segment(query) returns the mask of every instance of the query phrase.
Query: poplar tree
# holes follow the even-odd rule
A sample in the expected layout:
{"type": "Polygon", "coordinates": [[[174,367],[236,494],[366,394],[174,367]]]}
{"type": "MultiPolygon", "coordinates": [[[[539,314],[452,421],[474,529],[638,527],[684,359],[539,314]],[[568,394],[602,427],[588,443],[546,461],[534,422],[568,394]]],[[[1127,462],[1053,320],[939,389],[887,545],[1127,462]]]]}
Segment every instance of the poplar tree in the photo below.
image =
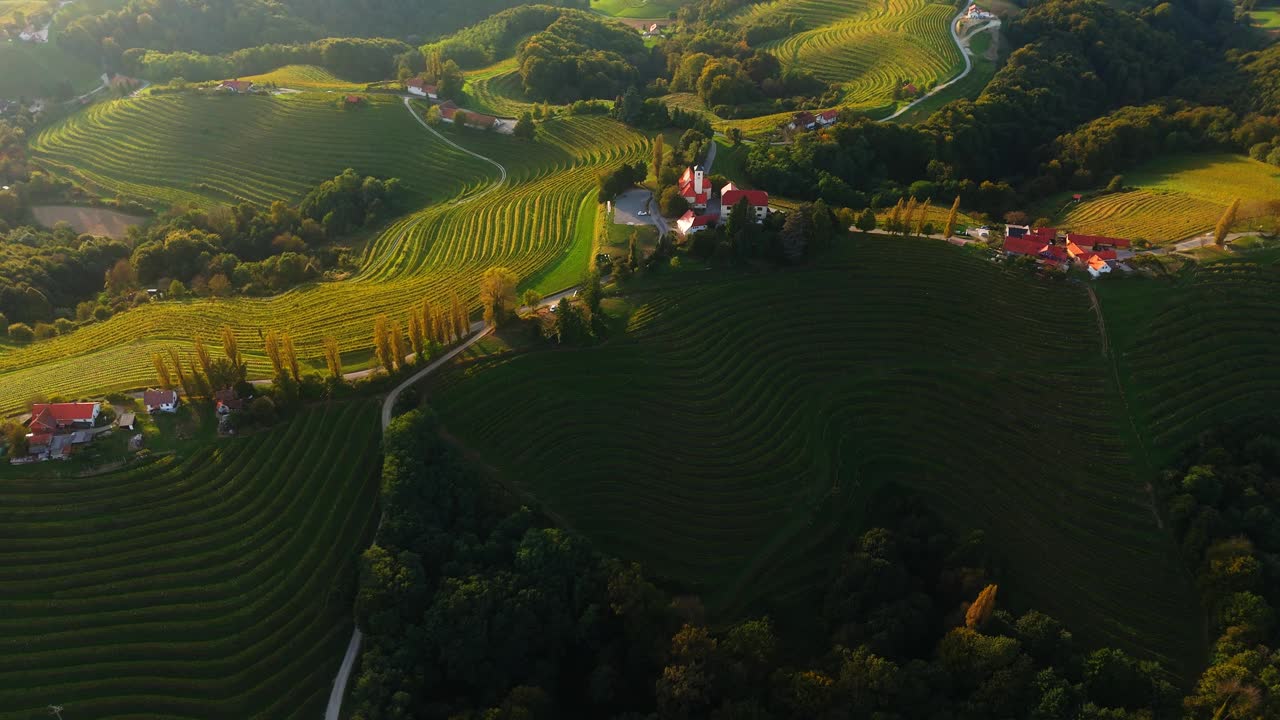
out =
{"type": "Polygon", "coordinates": [[[658,134],[655,140],[653,151],[653,165],[655,178],[661,178],[661,173],[663,168],[665,151],[664,135],[658,134]]]}
{"type": "Polygon", "coordinates": [[[383,368],[389,373],[395,369],[392,359],[392,349],[389,334],[389,321],[385,315],[380,315],[375,319],[374,338],[374,346],[376,357],[383,368]]]}
{"type": "Polygon", "coordinates": [[[280,338],[275,330],[271,329],[266,332],[265,339],[265,351],[273,369],[273,377],[278,376],[283,372],[284,367],[280,351],[280,338]]]}
{"type": "Polygon", "coordinates": [[[455,340],[459,341],[466,336],[468,328],[468,324],[467,314],[458,295],[454,292],[451,298],[451,320],[454,329],[453,334],[455,340]]]}
{"type": "Polygon", "coordinates": [[[324,350],[326,362],[330,375],[336,379],[342,378],[342,366],[341,355],[338,342],[335,337],[330,336],[324,337],[324,350]]]}
{"type": "Polygon", "coordinates": [[[1224,245],[1226,236],[1229,232],[1231,226],[1234,224],[1241,201],[1238,197],[1232,203],[1226,210],[1219,220],[1215,228],[1214,234],[1215,244],[1219,246],[1224,245]]]}
{"type": "Polygon", "coordinates": [[[188,397],[193,397],[193,393],[189,378],[183,368],[180,356],[176,348],[169,347],[168,352],[180,385],[181,385],[184,394],[188,397]]]}
{"type": "Polygon", "coordinates": [[[989,584],[982,590],[966,612],[965,625],[971,629],[979,629],[987,622],[994,610],[998,588],[996,584],[989,584]]]}
{"type": "Polygon", "coordinates": [[[424,348],[422,327],[421,322],[417,313],[411,311],[407,318],[407,329],[412,350],[418,360],[421,360],[424,356],[424,348]]]}
{"type": "Polygon", "coordinates": [[[917,202],[914,196],[911,196],[908,201],[903,212],[900,226],[898,229],[904,236],[908,234],[913,224],[914,215],[917,206],[917,202]]]}
{"type": "Polygon", "coordinates": [[[927,220],[929,210],[931,203],[931,199],[926,199],[919,209],[919,216],[914,227],[914,234],[918,236],[923,235],[923,228],[927,220]]]}
{"type": "Polygon", "coordinates": [[[950,238],[954,232],[960,203],[960,196],[957,194],[949,212],[944,231],[944,238],[950,238]]]}
{"type": "Polygon", "coordinates": [[[281,340],[282,345],[281,350],[285,366],[290,370],[295,382],[301,382],[300,375],[300,364],[297,359],[295,347],[291,337],[288,333],[283,333],[281,340]]]}
{"type": "Polygon", "coordinates": [[[212,364],[211,355],[207,347],[199,336],[195,336],[193,340],[195,356],[206,378],[210,377],[210,368],[212,364]]]}
{"type": "Polygon", "coordinates": [[[390,338],[392,358],[397,368],[402,368],[404,364],[407,353],[404,343],[403,334],[398,322],[391,321],[389,325],[390,338]]]}
{"type": "Polygon", "coordinates": [[[158,353],[153,353],[152,357],[153,365],[155,369],[158,383],[162,388],[169,389],[172,385],[172,379],[168,368],[162,355],[158,353]]]}
{"type": "Polygon", "coordinates": [[[238,345],[232,328],[228,325],[224,325],[221,329],[221,336],[224,352],[227,358],[235,367],[239,368],[244,364],[238,349],[238,345]]]}
{"type": "Polygon", "coordinates": [[[192,386],[195,394],[201,397],[212,397],[212,392],[207,374],[202,372],[196,357],[189,357],[189,363],[192,381],[192,386]]]}

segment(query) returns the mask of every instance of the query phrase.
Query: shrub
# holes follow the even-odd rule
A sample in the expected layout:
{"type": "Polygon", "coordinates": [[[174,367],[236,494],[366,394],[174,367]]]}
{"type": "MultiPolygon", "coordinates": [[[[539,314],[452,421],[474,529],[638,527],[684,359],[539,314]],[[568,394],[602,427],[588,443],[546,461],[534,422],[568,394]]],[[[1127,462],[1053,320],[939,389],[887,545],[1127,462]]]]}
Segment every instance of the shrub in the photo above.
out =
{"type": "Polygon", "coordinates": [[[103,321],[111,317],[112,311],[110,307],[103,305],[98,305],[93,311],[93,316],[95,320],[103,321]]]}
{"type": "Polygon", "coordinates": [[[46,323],[36,323],[34,330],[34,334],[37,339],[48,339],[54,337],[58,334],[56,329],[53,325],[46,323]]]}
{"type": "Polygon", "coordinates": [[[14,323],[8,326],[8,336],[13,339],[20,342],[28,342],[34,339],[35,335],[33,330],[28,324],[19,322],[20,323],[14,323]]]}
{"type": "Polygon", "coordinates": [[[58,318],[53,325],[59,335],[64,335],[72,332],[75,328],[77,324],[66,318],[58,318]]]}

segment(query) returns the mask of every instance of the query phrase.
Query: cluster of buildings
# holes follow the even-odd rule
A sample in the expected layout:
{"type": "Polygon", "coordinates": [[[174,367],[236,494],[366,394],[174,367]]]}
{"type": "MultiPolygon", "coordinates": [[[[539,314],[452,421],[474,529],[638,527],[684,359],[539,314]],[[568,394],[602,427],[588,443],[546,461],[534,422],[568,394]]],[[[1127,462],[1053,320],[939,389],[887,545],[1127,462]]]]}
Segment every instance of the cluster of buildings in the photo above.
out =
{"type": "Polygon", "coordinates": [[[1130,240],[1060,231],[1054,228],[1033,228],[1026,226],[1008,225],[1002,250],[1009,256],[1033,256],[1040,265],[1055,269],[1065,269],[1074,264],[1088,271],[1092,277],[1097,278],[1110,272],[1117,267],[1119,250],[1126,250],[1131,246],[1130,240]]]}
{"type": "Polygon", "coordinates": [[[438,92],[436,84],[428,84],[423,78],[413,78],[408,80],[404,83],[406,91],[412,95],[433,99],[438,99],[438,92]]]}
{"type": "Polygon", "coordinates": [[[679,193],[691,207],[675,224],[682,235],[689,235],[706,229],[721,218],[722,214],[745,198],[756,222],[763,222],[769,211],[769,198],[767,192],[760,190],[743,190],[731,182],[726,184],[716,196],[701,167],[688,167],[682,174],[678,184],[679,193]]]}
{"type": "Polygon", "coordinates": [[[247,94],[253,92],[256,84],[251,81],[245,81],[237,79],[222,81],[217,89],[235,94],[247,94]]]}
{"type": "Polygon", "coordinates": [[[839,118],[839,112],[834,109],[815,114],[805,111],[796,112],[786,126],[789,130],[814,130],[821,127],[827,127],[836,123],[839,118]]]}
{"type": "Polygon", "coordinates": [[[464,124],[469,127],[487,130],[493,128],[498,122],[497,117],[460,108],[451,100],[438,105],[442,122],[455,123],[458,113],[464,113],[464,124]]]}
{"type": "Polygon", "coordinates": [[[967,8],[964,14],[964,19],[971,21],[978,22],[991,20],[996,18],[995,14],[981,8],[976,4],[970,4],[967,8]]]}
{"type": "MultiPolygon", "coordinates": [[[[37,403],[33,405],[30,417],[25,422],[27,430],[26,437],[28,449],[26,458],[12,458],[10,462],[27,462],[68,459],[76,446],[81,446],[92,442],[96,435],[94,431],[102,412],[102,404],[97,402],[70,402],[66,403],[37,403]]],[[[177,391],[165,389],[148,389],[143,394],[143,403],[148,413],[176,412],[181,402],[177,391]]],[[[114,423],[121,428],[133,429],[135,418],[134,413],[122,413],[114,423]]]]}

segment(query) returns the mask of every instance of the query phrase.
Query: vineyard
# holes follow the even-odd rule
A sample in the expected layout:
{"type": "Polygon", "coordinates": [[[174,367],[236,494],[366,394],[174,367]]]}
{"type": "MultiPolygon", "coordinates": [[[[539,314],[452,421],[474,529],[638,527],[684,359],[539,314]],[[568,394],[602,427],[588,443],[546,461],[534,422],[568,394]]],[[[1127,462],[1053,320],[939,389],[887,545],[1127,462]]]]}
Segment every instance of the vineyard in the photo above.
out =
{"type": "MultiPolygon", "coordinates": [[[[150,354],[172,344],[186,350],[195,334],[216,346],[220,327],[231,324],[255,377],[270,375],[259,332],[272,328],[292,334],[303,362],[322,367],[323,337],[331,334],[339,340],[348,370],[360,370],[369,359],[374,317],[383,313],[402,314],[425,298],[442,303],[455,291],[475,308],[479,273],[493,265],[507,265],[521,277],[523,286],[551,292],[572,285],[588,267],[592,234],[581,230],[581,223],[595,224],[595,205],[583,199],[593,196],[598,168],[645,157],[649,141],[618,123],[602,117],[561,117],[540,126],[538,142],[530,143],[499,134],[449,128],[441,131],[461,144],[488,157],[501,158],[509,174],[505,184],[493,185],[495,168],[482,160],[449,149],[398,105],[399,116],[418,130],[411,136],[426,156],[448,158],[452,168],[472,167],[475,178],[484,170],[487,185],[457,175],[457,170],[442,171],[455,187],[477,189],[448,203],[438,203],[396,221],[368,245],[363,272],[352,280],[306,285],[272,297],[152,303],[57,338],[0,352],[0,413],[17,412],[35,391],[68,397],[139,387],[153,381],[150,354]]],[[[366,147],[379,141],[370,134],[354,147],[366,147]]]]}
{"type": "Polygon", "coordinates": [[[394,97],[369,96],[366,107],[343,110],[332,95],[316,93],[273,96],[241,96],[186,94],[145,97],[97,104],[39,133],[31,143],[32,156],[41,164],[110,195],[123,195],[160,208],[185,203],[206,207],[247,202],[268,206],[274,200],[298,201],[317,184],[351,167],[363,175],[401,178],[419,202],[441,200],[489,182],[493,170],[485,163],[447,147],[422,130],[394,97]]]}
{"type": "Polygon", "coordinates": [[[466,106],[479,112],[490,113],[498,116],[517,117],[533,106],[527,101],[523,100],[524,93],[515,58],[509,58],[485,68],[466,73],[466,106]]]}
{"type": "Polygon", "coordinates": [[[1079,232],[1147,240],[1158,243],[1183,239],[1212,229],[1227,207],[1238,197],[1242,200],[1237,227],[1248,228],[1253,220],[1280,216],[1280,207],[1275,202],[1280,196],[1280,170],[1264,163],[1236,155],[1182,155],[1151,162],[1125,176],[1125,185],[1137,189],[1104,195],[1069,209],[1059,221],[1059,225],[1079,232]]]}
{"type": "Polygon", "coordinates": [[[138,468],[90,478],[6,481],[0,488],[0,534],[7,538],[0,552],[0,719],[15,720],[46,716],[49,703],[63,705],[67,717],[319,717],[351,629],[356,557],[374,531],[378,485],[379,423],[376,403],[366,402],[317,407],[274,431],[194,449],[186,457],[166,456],[138,468]]]}
{"type": "Polygon", "coordinates": [[[591,0],[590,6],[592,10],[603,14],[621,18],[666,18],[669,13],[678,11],[683,4],[682,0],[591,0]]]}
{"type": "Polygon", "coordinates": [[[788,67],[810,71],[821,81],[841,84],[846,90],[845,103],[856,108],[878,108],[892,102],[894,89],[898,82],[906,80],[921,88],[949,79],[963,70],[963,60],[949,30],[950,19],[955,15],[955,6],[923,0],[889,0],[883,3],[860,0],[837,2],[830,0],[778,0],[754,5],[739,18],[744,24],[758,17],[781,15],[800,19],[808,29],[764,46],[788,67]]]}
{"type": "Polygon", "coordinates": [[[883,483],[894,480],[921,492],[957,528],[984,527],[1014,603],[1048,611],[1077,629],[1085,642],[1116,644],[1186,671],[1202,652],[1195,595],[1181,574],[1174,546],[1152,517],[1139,468],[1132,466],[1123,407],[1116,399],[1095,316],[1083,288],[1033,282],[941,242],[874,239],[856,240],[845,257],[805,271],[759,275],[674,274],[669,287],[635,293],[626,335],[596,347],[474,360],[434,379],[428,398],[452,432],[513,483],[606,549],[700,594],[713,614],[724,616],[803,605],[845,543],[876,511],[868,503],[883,483]]]}
{"type": "Polygon", "coordinates": [[[1216,423],[1280,408],[1280,367],[1273,361],[1280,349],[1280,268],[1273,253],[1203,265],[1179,278],[1176,285],[1146,281],[1138,283],[1102,283],[1099,290],[1112,338],[1128,382],[1130,398],[1146,430],[1147,441],[1163,462],[1216,423]]]}
{"type": "Polygon", "coordinates": [[[362,90],[367,85],[341,79],[324,68],[311,65],[289,65],[264,74],[239,78],[261,85],[276,86],[282,88],[314,90],[342,89],[351,90],[362,90]]]}

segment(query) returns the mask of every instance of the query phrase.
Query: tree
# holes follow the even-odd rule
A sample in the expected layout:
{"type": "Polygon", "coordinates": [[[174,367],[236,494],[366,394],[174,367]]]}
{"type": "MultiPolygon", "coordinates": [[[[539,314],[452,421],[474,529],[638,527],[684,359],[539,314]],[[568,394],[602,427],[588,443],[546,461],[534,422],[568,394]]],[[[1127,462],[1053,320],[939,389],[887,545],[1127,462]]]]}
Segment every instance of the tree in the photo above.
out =
{"type": "Polygon", "coordinates": [[[300,364],[297,358],[296,351],[293,340],[288,333],[283,333],[281,340],[282,344],[281,351],[283,363],[289,370],[295,382],[301,382],[300,364]]]}
{"type": "Polygon", "coordinates": [[[29,342],[35,338],[35,333],[33,329],[25,323],[20,322],[10,324],[7,329],[7,333],[8,337],[18,342],[29,342]]]}
{"type": "Polygon", "coordinates": [[[987,622],[994,610],[998,586],[994,584],[988,584],[979,594],[975,600],[966,611],[965,624],[969,629],[979,629],[987,622]]]}
{"type": "Polygon", "coordinates": [[[280,339],[278,334],[273,328],[266,331],[264,343],[265,343],[265,352],[272,366],[273,372],[273,377],[277,377],[282,374],[284,367],[280,347],[280,339]]]}
{"type": "Polygon", "coordinates": [[[391,348],[391,353],[395,364],[398,368],[403,366],[408,353],[404,345],[404,337],[398,322],[390,321],[389,329],[391,348]]]}
{"type": "Polygon", "coordinates": [[[944,238],[949,238],[953,235],[958,214],[961,196],[957,195],[949,212],[944,229],[944,238]]]}
{"type": "Polygon", "coordinates": [[[532,312],[536,311],[543,298],[542,294],[538,292],[534,289],[530,288],[525,291],[522,296],[522,303],[532,312]]]}
{"type": "Polygon", "coordinates": [[[207,347],[199,336],[193,337],[193,344],[195,356],[206,378],[209,376],[212,363],[211,355],[207,347]]]}
{"type": "Polygon", "coordinates": [[[856,223],[856,227],[863,232],[869,232],[875,229],[877,225],[876,215],[872,209],[866,208],[858,217],[856,223]]]}
{"type": "Polygon", "coordinates": [[[231,284],[229,280],[225,274],[219,273],[211,277],[208,282],[208,288],[212,297],[223,297],[230,294],[231,284]]]}
{"type": "Polygon", "coordinates": [[[172,385],[172,379],[168,368],[163,356],[159,353],[153,353],[152,358],[153,366],[155,370],[157,381],[160,387],[169,389],[172,385]]]}
{"type": "Polygon", "coordinates": [[[670,217],[674,217],[682,215],[690,208],[685,198],[681,196],[678,187],[671,186],[664,189],[660,196],[660,210],[664,216],[670,217]]]}
{"type": "Polygon", "coordinates": [[[456,100],[462,96],[464,85],[464,76],[458,65],[452,58],[444,62],[440,71],[437,84],[439,97],[447,100],[451,99],[456,100]]]}
{"type": "Polygon", "coordinates": [[[407,318],[407,330],[409,338],[410,346],[417,360],[421,360],[425,357],[424,352],[424,340],[420,317],[417,312],[411,310],[407,318]]]}
{"type": "Polygon", "coordinates": [[[741,129],[736,127],[731,127],[728,131],[727,136],[735,147],[740,146],[743,139],[743,134],[741,129]]]}
{"type": "Polygon", "coordinates": [[[187,296],[187,289],[180,280],[174,279],[170,284],[168,290],[168,296],[172,299],[181,299],[187,296]]]}
{"type": "Polygon", "coordinates": [[[221,329],[221,338],[225,356],[231,362],[233,366],[240,367],[244,365],[243,360],[239,352],[237,341],[233,329],[228,325],[224,325],[221,329]]]}
{"type": "Polygon", "coordinates": [[[386,315],[380,315],[375,319],[374,338],[374,344],[375,354],[380,364],[387,373],[392,373],[395,368],[394,356],[390,338],[390,328],[389,321],[386,315]]]}
{"type": "Polygon", "coordinates": [[[137,280],[137,275],[132,264],[128,260],[122,259],[116,262],[106,274],[104,286],[108,293],[112,295],[118,295],[136,286],[137,280]]]}
{"type": "Polygon", "coordinates": [[[532,140],[536,134],[536,128],[531,112],[525,111],[518,120],[513,130],[513,136],[521,139],[532,140]]]}
{"type": "Polygon", "coordinates": [[[640,265],[640,252],[638,242],[638,231],[632,231],[629,236],[628,243],[628,250],[626,262],[630,270],[634,271],[638,269],[640,265]]]}
{"type": "Polygon", "coordinates": [[[514,307],[516,286],[519,279],[514,272],[504,267],[491,267],[482,274],[480,285],[480,299],[484,309],[484,321],[491,326],[497,326],[504,322],[507,316],[514,307]]]}
{"type": "MultiPolygon", "coordinates": [[[[466,337],[470,332],[470,321],[468,311],[455,291],[451,297],[451,312],[450,321],[452,324],[454,338],[459,341],[466,337]]],[[[514,282],[511,283],[512,293],[514,293],[514,282]]]]}
{"type": "Polygon", "coordinates": [[[324,338],[324,351],[327,368],[332,378],[337,379],[342,378],[342,361],[338,341],[333,336],[328,336],[324,338]]]}
{"type": "Polygon", "coordinates": [[[801,258],[806,252],[810,230],[810,225],[812,214],[812,206],[803,205],[788,214],[779,236],[782,254],[786,260],[795,261],[801,258]]]}
{"type": "Polygon", "coordinates": [[[665,159],[665,143],[663,134],[658,134],[655,139],[653,147],[653,166],[655,178],[660,178],[665,159]]]}
{"type": "Polygon", "coordinates": [[[174,371],[185,396],[191,397],[195,394],[191,381],[183,367],[177,348],[169,347],[168,352],[174,367],[174,371]]]}
{"type": "Polygon", "coordinates": [[[437,127],[441,124],[442,120],[438,106],[432,105],[427,108],[425,115],[425,122],[430,126],[437,127]]]}
{"type": "Polygon", "coordinates": [[[1241,199],[1237,198],[1232,203],[1224,212],[1215,227],[1214,236],[1215,243],[1220,247],[1224,245],[1225,239],[1235,221],[1237,213],[1241,203],[1241,199]]]}
{"type": "Polygon", "coordinates": [[[931,199],[926,199],[919,211],[919,216],[915,223],[914,234],[918,236],[923,234],[925,225],[927,221],[928,214],[931,204],[931,199]]]}

